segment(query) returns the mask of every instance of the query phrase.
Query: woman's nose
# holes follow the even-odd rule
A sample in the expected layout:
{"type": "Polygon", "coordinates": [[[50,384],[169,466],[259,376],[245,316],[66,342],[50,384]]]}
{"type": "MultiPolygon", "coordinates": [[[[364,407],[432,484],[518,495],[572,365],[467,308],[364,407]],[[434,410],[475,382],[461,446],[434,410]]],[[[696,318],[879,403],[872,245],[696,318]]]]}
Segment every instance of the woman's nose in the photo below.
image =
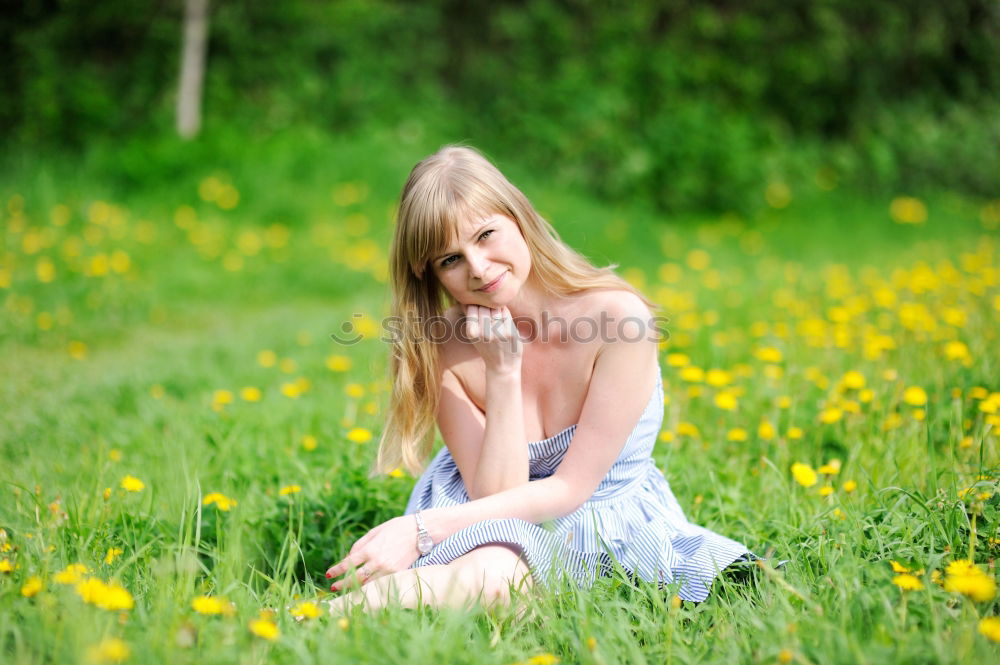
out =
{"type": "Polygon", "coordinates": [[[468,252],[466,256],[470,271],[472,277],[483,278],[489,263],[485,256],[478,252],[468,252]]]}

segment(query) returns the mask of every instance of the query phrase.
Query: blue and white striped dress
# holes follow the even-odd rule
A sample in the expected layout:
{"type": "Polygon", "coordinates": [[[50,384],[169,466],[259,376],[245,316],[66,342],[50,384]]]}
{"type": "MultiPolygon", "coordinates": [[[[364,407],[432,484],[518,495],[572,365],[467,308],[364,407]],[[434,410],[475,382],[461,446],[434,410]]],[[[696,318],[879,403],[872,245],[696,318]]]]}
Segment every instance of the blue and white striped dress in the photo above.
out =
{"type": "MultiPolygon", "coordinates": [[[[564,573],[583,586],[593,582],[595,575],[609,574],[615,560],[630,574],[661,586],[677,582],[683,600],[703,601],[718,573],[739,558],[753,555],[740,543],[688,522],[661,471],[655,465],[651,456],[663,419],[663,382],[659,379],[646,407],[615,462],[589,501],[573,512],[542,527],[521,519],[494,519],[479,521],[436,544],[430,553],[417,559],[411,567],[448,563],[480,546],[490,544],[506,544],[520,549],[536,581],[544,585],[564,573]]],[[[414,486],[405,513],[437,507],[445,507],[470,501],[460,473],[448,449],[443,446],[414,486]]],[[[575,424],[549,438],[529,444],[530,481],[545,478],[555,472],[573,439],[575,424]]]]}

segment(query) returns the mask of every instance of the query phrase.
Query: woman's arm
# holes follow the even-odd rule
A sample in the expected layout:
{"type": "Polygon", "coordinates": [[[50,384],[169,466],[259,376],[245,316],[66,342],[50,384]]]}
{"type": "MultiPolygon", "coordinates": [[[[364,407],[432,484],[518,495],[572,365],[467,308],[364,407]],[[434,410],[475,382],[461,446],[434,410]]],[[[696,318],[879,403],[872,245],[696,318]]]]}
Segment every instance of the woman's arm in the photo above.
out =
{"type": "Polygon", "coordinates": [[[424,510],[423,515],[432,538],[437,542],[478,521],[497,518],[517,518],[538,524],[564,516],[572,512],[590,498],[616,459],[649,400],[659,370],[656,360],[657,345],[649,331],[624,331],[622,338],[607,344],[599,353],[578,426],[566,455],[552,476],[506,489],[500,492],[456,506],[424,510]],[[627,342],[639,337],[641,341],[627,342]]]}
{"type": "MultiPolygon", "coordinates": [[[[442,437],[457,465],[471,499],[478,499],[528,482],[528,450],[524,433],[523,404],[521,389],[521,341],[515,337],[516,331],[509,319],[509,313],[504,310],[506,334],[495,334],[496,323],[490,318],[501,311],[471,306],[466,313],[475,323],[467,329],[467,336],[485,362],[486,404],[485,417],[472,402],[450,365],[453,356],[447,349],[441,387],[442,391],[437,418],[442,437]],[[492,333],[485,333],[488,325],[492,333]]],[[[454,339],[451,343],[466,343],[454,339]]]]}

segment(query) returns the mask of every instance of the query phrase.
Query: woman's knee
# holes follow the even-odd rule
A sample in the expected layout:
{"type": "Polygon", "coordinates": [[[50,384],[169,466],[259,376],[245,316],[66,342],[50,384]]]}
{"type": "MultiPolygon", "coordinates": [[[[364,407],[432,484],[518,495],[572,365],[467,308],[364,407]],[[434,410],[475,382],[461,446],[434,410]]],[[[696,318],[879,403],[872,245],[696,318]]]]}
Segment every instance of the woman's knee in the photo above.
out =
{"type": "Polygon", "coordinates": [[[531,583],[530,570],[517,549],[503,545],[487,545],[475,549],[462,557],[463,561],[461,570],[462,580],[472,595],[480,595],[486,604],[509,603],[511,587],[519,589],[530,587],[531,583]]]}

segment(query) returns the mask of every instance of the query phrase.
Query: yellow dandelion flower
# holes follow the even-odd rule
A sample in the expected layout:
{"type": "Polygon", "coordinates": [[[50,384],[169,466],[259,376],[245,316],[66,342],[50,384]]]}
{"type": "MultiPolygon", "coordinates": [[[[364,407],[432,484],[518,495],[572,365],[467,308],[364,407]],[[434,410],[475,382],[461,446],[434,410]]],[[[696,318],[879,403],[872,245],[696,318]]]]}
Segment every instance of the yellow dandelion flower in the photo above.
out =
{"type": "Polygon", "coordinates": [[[272,350],[266,349],[258,352],[256,358],[258,364],[262,367],[267,368],[274,367],[278,360],[277,354],[272,350]]]}
{"type": "Polygon", "coordinates": [[[991,641],[1000,643],[1000,617],[992,616],[980,619],[978,626],[978,632],[983,635],[991,641]]]}
{"type": "Polygon", "coordinates": [[[30,598],[38,594],[43,588],[43,583],[40,577],[34,576],[30,576],[25,582],[20,591],[20,592],[23,597],[30,598]]]}
{"type": "Polygon", "coordinates": [[[9,559],[3,558],[5,559],[0,559],[0,573],[10,573],[14,571],[14,567],[9,559]]]}
{"type": "Polygon", "coordinates": [[[831,459],[830,461],[823,465],[817,470],[819,474],[831,475],[835,475],[839,473],[842,465],[841,461],[838,459],[831,459]]]}
{"type": "Polygon", "coordinates": [[[667,364],[672,367],[679,368],[686,366],[691,362],[689,357],[682,353],[669,353],[666,358],[667,364]]]}
{"type": "Polygon", "coordinates": [[[706,383],[713,387],[723,387],[732,383],[733,379],[730,373],[720,369],[714,368],[708,370],[705,376],[706,383]]]}
{"type": "Polygon", "coordinates": [[[776,401],[777,407],[784,410],[790,408],[792,403],[791,398],[783,395],[778,397],[776,401]]]}
{"type": "Polygon", "coordinates": [[[587,638],[586,643],[587,649],[592,652],[596,650],[597,646],[597,639],[591,636],[587,638]]]}
{"type": "Polygon", "coordinates": [[[294,382],[286,382],[281,384],[280,388],[280,392],[285,396],[292,399],[295,399],[301,396],[302,392],[300,386],[294,382]]]}
{"type": "Polygon", "coordinates": [[[121,479],[120,484],[121,488],[130,492],[140,492],[146,487],[143,481],[131,475],[127,475],[121,479]]]}
{"type": "Polygon", "coordinates": [[[393,478],[403,478],[405,474],[404,473],[402,468],[398,467],[390,471],[388,475],[393,478]]]}
{"type": "Polygon", "coordinates": [[[757,434],[761,440],[769,440],[773,439],[776,433],[775,427],[768,420],[764,420],[759,423],[757,434]]]}
{"type": "Polygon", "coordinates": [[[926,205],[918,198],[906,196],[901,196],[893,199],[890,205],[890,216],[896,223],[905,224],[923,224],[927,219],[928,215],[926,205]]]}
{"type": "Polygon", "coordinates": [[[916,386],[911,386],[906,388],[903,394],[903,401],[912,406],[924,406],[927,402],[927,395],[923,388],[916,386]]]}
{"type": "Polygon", "coordinates": [[[968,347],[963,342],[955,340],[945,344],[944,349],[944,355],[950,360],[963,361],[971,357],[968,347]]]}
{"type": "Polygon", "coordinates": [[[772,347],[763,347],[758,349],[753,353],[757,359],[767,363],[780,363],[783,359],[783,353],[779,349],[772,347]]]}
{"type": "Polygon", "coordinates": [[[944,589],[948,591],[960,593],[977,602],[989,602],[996,596],[996,581],[990,576],[976,568],[976,573],[961,575],[949,575],[945,578],[944,589]]]}
{"type": "Polygon", "coordinates": [[[319,617],[323,614],[316,603],[309,601],[304,601],[289,609],[289,611],[295,618],[300,620],[305,619],[314,619],[319,617]]]}
{"type": "Polygon", "coordinates": [[[200,596],[193,599],[191,605],[193,610],[199,614],[208,615],[231,615],[235,613],[235,608],[231,602],[222,597],[208,596],[200,596]]]}
{"type": "Polygon", "coordinates": [[[118,638],[106,638],[99,643],[88,648],[87,651],[87,659],[93,663],[121,663],[127,660],[131,656],[131,651],[127,644],[122,640],[118,638]]]}
{"type": "Polygon", "coordinates": [[[778,662],[782,664],[782,665],[786,665],[791,662],[794,658],[794,654],[790,649],[784,648],[779,651],[778,656],[778,662]]]}
{"type": "Polygon", "coordinates": [[[279,495],[284,496],[300,492],[302,488],[296,484],[285,486],[279,490],[279,495]]]}
{"type": "Polygon", "coordinates": [[[857,489],[857,482],[853,480],[847,480],[842,486],[843,491],[847,493],[851,493],[857,489]]]}
{"type": "Polygon", "coordinates": [[[840,508],[836,508],[833,510],[833,514],[837,519],[844,520],[846,519],[846,515],[840,508]]]}
{"type": "Polygon", "coordinates": [[[357,443],[365,443],[371,440],[373,435],[371,431],[362,427],[355,427],[348,432],[347,435],[348,440],[357,443]]]}
{"type": "Polygon", "coordinates": [[[555,665],[560,662],[559,658],[553,654],[549,653],[543,653],[538,655],[528,658],[526,662],[529,665],[555,665]]]}
{"type": "Polygon", "coordinates": [[[291,358],[285,358],[280,360],[279,365],[279,370],[284,373],[289,374],[293,373],[297,368],[297,364],[295,360],[291,358]]]}
{"type": "Polygon", "coordinates": [[[804,487],[810,487],[816,484],[818,480],[818,476],[811,466],[803,463],[795,462],[791,468],[792,474],[795,481],[804,487]]]}
{"type": "Polygon", "coordinates": [[[946,574],[955,576],[970,575],[980,572],[973,562],[971,560],[963,559],[957,559],[949,563],[946,568],[946,574]]]}
{"type": "Polygon", "coordinates": [[[676,431],[678,435],[695,438],[700,438],[700,433],[698,427],[692,423],[686,422],[682,422],[677,425],[676,431]]]}
{"type": "Polygon", "coordinates": [[[212,401],[213,404],[222,405],[226,405],[231,403],[235,400],[231,391],[223,389],[218,389],[213,392],[212,401]]]}
{"type": "Polygon", "coordinates": [[[843,412],[840,408],[834,407],[829,407],[820,412],[819,419],[822,424],[832,424],[837,422],[843,418],[843,412]]]}
{"type": "Polygon", "coordinates": [[[114,448],[108,451],[108,455],[109,459],[114,462],[118,462],[122,460],[123,454],[121,450],[114,448]]]}
{"type": "Polygon", "coordinates": [[[675,440],[675,433],[669,430],[665,430],[660,432],[658,439],[662,442],[668,443],[675,440]]]}
{"type": "Polygon", "coordinates": [[[115,548],[113,547],[108,549],[104,559],[105,564],[109,565],[113,563],[113,561],[125,552],[122,548],[115,548]]]}
{"type": "Polygon", "coordinates": [[[352,362],[349,357],[341,355],[332,355],[327,357],[325,362],[326,366],[330,371],[337,372],[345,372],[350,370],[352,366],[352,362]]]}
{"type": "Polygon", "coordinates": [[[728,391],[724,391],[714,395],[714,402],[717,407],[724,410],[732,411],[737,410],[738,402],[734,394],[728,391]]]}
{"type": "Polygon", "coordinates": [[[83,563],[74,563],[67,566],[64,570],[59,572],[54,575],[53,580],[57,583],[67,585],[74,585],[81,581],[84,575],[89,574],[89,570],[83,563]]]}
{"type": "Polygon", "coordinates": [[[343,631],[347,631],[350,626],[349,620],[347,618],[341,617],[337,622],[338,627],[343,631]]]}
{"type": "Polygon", "coordinates": [[[241,389],[240,394],[241,399],[248,402],[257,402],[261,400],[262,396],[262,391],[256,387],[249,386],[241,389]]]}
{"type": "Polygon", "coordinates": [[[820,488],[819,492],[820,496],[826,497],[834,493],[834,487],[827,485],[820,488]]]}
{"type": "Polygon", "coordinates": [[[853,390],[859,390],[865,387],[866,383],[864,375],[860,371],[852,370],[844,374],[841,380],[841,385],[845,388],[853,390]]]}
{"type": "Polygon", "coordinates": [[[699,383],[703,381],[705,374],[703,369],[694,365],[684,366],[680,371],[680,378],[684,381],[694,383],[699,383]]]}
{"type": "Polygon", "coordinates": [[[786,434],[787,438],[791,440],[798,440],[802,438],[804,434],[803,430],[801,428],[794,426],[788,428],[786,434]]]}
{"type": "Polygon", "coordinates": [[[233,507],[237,505],[237,501],[219,492],[211,492],[203,497],[202,504],[205,505],[210,505],[214,504],[220,511],[227,512],[233,507]]]}
{"type": "Polygon", "coordinates": [[[871,402],[874,397],[874,391],[870,389],[866,388],[859,391],[858,396],[858,400],[862,403],[867,403],[871,402]]]}
{"type": "Polygon", "coordinates": [[[316,437],[312,435],[305,435],[302,437],[301,444],[302,448],[307,451],[311,451],[315,450],[318,446],[318,441],[316,437]]]}
{"type": "Polygon", "coordinates": [[[898,574],[903,573],[910,573],[913,571],[909,568],[904,566],[898,562],[894,560],[890,560],[890,565],[893,572],[898,574]]]}
{"type": "Polygon", "coordinates": [[[250,632],[259,637],[270,641],[274,641],[280,637],[280,632],[276,624],[271,620],[264,618],[259,618],[250,621],[249,626],[250,632]]]}
{"type": "Polygon", "coordinates": [[[734,442],[744,442],[748,440],[748,433],[745,429],[741,428],[731,428],[727,434],[727,440],[734,442]]]}
{"type": "Polygon", "coordinates": [[[924,589],[924,586],[920,579],[911,574],[905,573],[896,575],[891,582],[904,591],[919,591],[924,589]]]}

